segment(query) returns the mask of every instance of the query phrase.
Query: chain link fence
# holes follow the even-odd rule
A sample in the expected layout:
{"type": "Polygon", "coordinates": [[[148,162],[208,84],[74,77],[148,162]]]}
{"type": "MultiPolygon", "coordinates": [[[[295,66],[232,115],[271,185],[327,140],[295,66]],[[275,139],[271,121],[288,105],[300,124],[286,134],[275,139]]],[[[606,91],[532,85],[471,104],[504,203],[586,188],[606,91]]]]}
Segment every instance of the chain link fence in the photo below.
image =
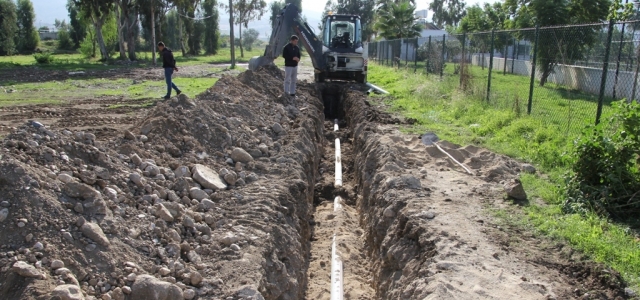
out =
{"type": "Polygon", "coordinates": [[[567,133],[578,133],[588,124],[599,123],[608,110],[612,101],[623,99],[636,100],[640,97],[639,73],[640,69],[640,21],[591,24],[458,34],[374,42],[369,44],[369,58],[379,64],[452,81],[465,93],[499,109],[508,109],[523,115],[527,114],[562,128],[567,133]]]}

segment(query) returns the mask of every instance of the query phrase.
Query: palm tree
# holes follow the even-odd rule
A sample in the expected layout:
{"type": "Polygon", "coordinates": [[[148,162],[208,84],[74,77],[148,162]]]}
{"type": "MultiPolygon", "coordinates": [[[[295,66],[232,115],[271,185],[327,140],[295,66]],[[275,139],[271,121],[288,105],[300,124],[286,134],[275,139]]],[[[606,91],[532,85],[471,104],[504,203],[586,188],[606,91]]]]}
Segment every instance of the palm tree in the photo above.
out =
{"type": "Polygon", "coordinates": [[[379,16],[375,28],[381,36],[388,40],[392,39],[415,38],[421,36],[422,26],[416,23],[416,17],[414,16],[415,6],[407,0],[395,3],[388,3],[379,9],[379,16]]]}

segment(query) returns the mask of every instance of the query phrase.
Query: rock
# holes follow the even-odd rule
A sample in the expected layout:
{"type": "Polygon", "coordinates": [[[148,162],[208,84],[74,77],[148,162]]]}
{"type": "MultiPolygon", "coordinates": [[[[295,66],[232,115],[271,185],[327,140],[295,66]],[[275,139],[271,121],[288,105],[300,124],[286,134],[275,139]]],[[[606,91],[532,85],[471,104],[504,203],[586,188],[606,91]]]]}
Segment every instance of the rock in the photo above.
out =
{"type": "Polygon", "coordinates": [[[97,247],[97,245],[95,244],[88,244],[85,248],[86,251],[90,252],[94,251],[97,247]]]}
{"type": "Polygon", "coordinates": [[[522,166],[522,170],[526,173],[531,174],[535,174],[537,170],[536,169],[533,165],[529,164],[523,164],[522,166]]]}
{"type": "Polygon", "coordinates": [[[110,243],[108,239],[102,230],[99,225],[91,222],[85,222],[81,227],[80,229],[83,234],[95,242],[103,246],[107,247],[111,244],[110,243]]]}
{"type": "Polygon", "coordinates": [[[45,276],[41,273],[33,266],[27,263],[22,261],[18,261],[12,265],[12,271],[23,277],[45,279],[45,276]]]}
{"type": "Polygon", "coordinates": [[[159,203],[154,206],[156,216],[167,222],[173,222],[174,218],[171,213],[163,204],[159,203]]]}
{"type": "Polygon", "coordinates": [[[191,285],[196,286],[198,286],[203,280],[203,276],[198,272],[192,272],[190,276],[190,279],[191,285]]]}
{"type": "Polygon", "coordinates": [[[424,213],[425,218],[430,219],[434,219],[436,215],[435,212],[431,211],[427,211],[429,212],[424,213]]]}
{"type": "Polygon", "coordinates": [[[101,297],[102,300],[113,300],[111,296],[109,295],[111,294],[103,294],[101,297]]]}
{"type": "Polygon", "coordinates": [[[231,249],[235,251],[239,251],[241,249],[240,246],[239,246],[236,244],[231,244],[230,246],[230,250],[231,249]]]}
{"type": "Polygon", "coordinates": [[[248,286],[243,286],[238,288],[235,293],[238,299],[244,299],[265,300],[265,299],[262,295],[255,287],[247,285],[248,286]]]}
{"type": "Polygon", "coordinates": [[[255,159],[262,157],[263,155],[261,151],[257,149],[249,149],[247,152],[255,159]]]}
{"type": "Polygon", "coordinates": [[[132,162],[133,163],[138,166],[142,164],[142,159],[136,154],[132,154],[130,158],[132,162]]]}
{"type": "Polygon", "coordinates": [[[99,192],[90,186],[82,183],[70,182],[64,185],[63,191],[67,196],[75,198],[80,198],[84,200],[93,200],[98,199],[101,197],[99,192]]]}
{"type": "Polygon", "coordinates": [[[74,207],[74,211],[81,214],[84,212],[84,207],[81,202],[77,202],[79,203],[76,203],[74,207]]]}
{"type": "Polygon", "coordinates": [[[419,179],[411,175],[401,175],[403,176],[389,178],[385,183],[388,189],[392,189],[394,188],[399,189],[403,188],[416,189],[421,189],[421,183],[419,179]]]}
{"type": "Polygon", "coordinates": [[[8,208],[2,208],[4,209],[0,210],[0,222],[4,222],[7,218],[9,214],[9,212],[8,208]]]}
{"type": "Polygon", "coordinates": [[[93,141],[97,138],[96,137],[94,134],[90,133],[85,133],[84,136],[85,139],[89,141],[93,141]]]}
{"type": "Polygon", "coordinates": [[[267,145],[263,143],[258,146],[258,149],[265,155],[267,155],[269,150],[267,145]]]}
{"type": "Polygon", "coordinates": [[[161,276],[166,276],[170,274],[171,273],[170,269],[166,268],[167,267],[163,267],[159,269],[158,272],[161,276]]]}
{"type": "Polygon", "coordinates": [[[174,202],[178,202],[180,201],[180,197],[178,197],[176,193],[172,190],[167,192],[167,196],[168,200],[174,202]]]}
{"type": "Polygon", "coordinates": [[[133,172],[135,173],[131,173],[129,177],[132,182],[138,186],[142,187],[143,185],[144,187],[144,180],[140,174],[133,172]]]}
{"type": "Polygon", "coordinates": [[[129,130],[125,130],[124,137],[125,139],[130,140],[134,140],[135,142],[136,138],[135,135],[130,131],[129,130]]]}
{"type": "Polygon", "coordinates": [[[97,180],[97,176],[94,172],[85,170],[85,171],[80,172],[80,179],[85,183],[91,185],[95,184],[97,180]]]}
{"type": "Polygon", "coordinates": [[[181,166],[175,169],[174,172],[175,178],[188,177],[192,177],[191,172],[188,167],[184,166],[181,166]]]}
{"type": "Polygon", "coordinates": [[[392,218],[396,216],[396,214],[392,207],[387,207],[383,212],[384,217],[388,218],[392,218]]]}
{"type": "Polygon", "coordinates": [[[166,233],[167,237],[172,241],[179,242],[177,243],[181,242],[181,237],[179,233],[174,229],[168,229],[166,233]]]}
{"type": "Polygon", "coordinates": [[[55,288],[51,293],[51,297],[59,297],[60,300],[84,300],[85,298],[80,287],[76,285],[68,284],[60,285],[55,288]]]}
{"type": "Polygon", "coordinates": [[[150,164],[145,169],[146,172],[149,172],[149,176],[154,177],[160,174],[160,170],[157,166],[150,164]]]}
{"type": "Polygon", "coordinates": [[[40,242],[36,242],[33,247],[34,249],[39,251],[44,249],[44,245],[40,242]]]}
{"type": "Polygon", "coordinates": [[[212,209],[215,208],[215,203],[212,201],[208,199],[203,199],[201,202],[201,203],[206,210],[212,209]]]}
{"type": "Polygon", "coordinates": [[[236,176],[235,172],[231,172],[225,175],[224,174],[224,179],[229,185],[233,186],[235,185],[237,180],[238,180],[237,175],[236,176]]]}
{"type": "Polygon", "coordinates": [[[279,134],[283,132],[284,130],[280,123],[276,123],[272,125],[272,130],[277,134],[279,134]]]}
{"type": "Polygon", "coordinates": [[[188,289],[184,291],[183,295],[184,299],[189,300],[194,299],[196,295],[195,291],[191,289],[188,289]]]}
{"type": "Polygon", "coordinates": [[[115,300],[125,300],[125,296],[124,293],[120,287],[116,287],[112,292],[112,299],[115,300]]]}
{"type": "Polygon", "coordinates": [[[189,228],[194,228],[195,226],[195,221],[190,217],[186,216],[183,220],[182,225],[189,228]]]}
{"type": "Polygon", "coordinates": [[[116,201],[117,199],[117,193],[114,189],[107,187],[104,189],[104,193],[107,197],[109,199],[113,201],[116,201]]]}
{"type": "Polygon", "coordinates": [[[174,218],[178,218],[182,216],[183,215],[185,211],[184,206],[176,202],[163,202],[162,204],[171,214],[174,218]]]}
{"type": "Polygon", "coordinates": [[[123,293],[127,295],[131,294],[131,287],[127,286],[124,286],[122,289],[123,293]]]}
{"type": "Polygon", "coordinates": [[[183,299],[183,292],[178,286],[155,278],[155,277],[148,275],[139,275],[131,287],[131,291],[130,298],[133,299],[156,300],[170,300],[183,299]]]}
{"type": "Polygon", "coordinates": [[[53,270],[54,270],[65,267],[64,266],[64,262],[63,262],[60,260],[53,260],[50,265],[53,270]]]}
{"type": "Polygon", "coordinates": [[[72,234],[68,232],[64,232],[62,235],[63,238],[68,241],[71,242],[74,240],[72,234]]]}
{"type": "Polygon", "coordinates": [[[205,188],[216,190],[223,190],[227,188],[227,186],[221,179],[219,174],[213,170],[203,165],[197,164],[193,168],[193,179],[205,188]]]}
{"type": "Polygon", "coordinates": [[[504,188],[508,196],[514,199],[519,200],[525,200],[527,199],[527,195],[525,191],[521,182],[517,179],[513,179],[504,184],[504,188]]]}
{"type": "Polygon", "coordinates": [[[200,201],[208,197],[208,195],[202,190],[198,188],[191,188],[189,191],[189,195],[193,198],[199,201],[200,201]]]}
{"type": "Polygon", "coordinates": [[[196,264],[200,263],[201,262],[201,258],[199,254],[198,254],[194,251],[190,251],[187,253],[187,257],[189,261],[190,262],[196,264]]]}
{"type": "Polygon", "coordinates": [[[240,148],[236,148],[232,151],[231,156],[231,158],[236,162],[249,163],[253,161],[254,160],[252,156],[247,152],[244,150],[240,148]]]}
{"type": "Polygon", "coordinates": [[[59,175],[58,174],[57,179],[60,181],[64,183],[69,183],[73,181],[73,177],[68,174],[63,173],[59,175]]]}
{"type": "Polygon", "coordinates": [[[228,233],[227,235],[223,237],[220,241],[221,242],[226,246],[230,246],[230,245],[235,243],[240,240],[239,239],[237,236],[231,233],[228,233]]]}
{"type": "Polygon", "coordinates": [[[624,289],[626,296],[630,297],[634,297],[636,296],[636,292],[632,290],[633,289],[627,287],[627,288],[624,289]]]}

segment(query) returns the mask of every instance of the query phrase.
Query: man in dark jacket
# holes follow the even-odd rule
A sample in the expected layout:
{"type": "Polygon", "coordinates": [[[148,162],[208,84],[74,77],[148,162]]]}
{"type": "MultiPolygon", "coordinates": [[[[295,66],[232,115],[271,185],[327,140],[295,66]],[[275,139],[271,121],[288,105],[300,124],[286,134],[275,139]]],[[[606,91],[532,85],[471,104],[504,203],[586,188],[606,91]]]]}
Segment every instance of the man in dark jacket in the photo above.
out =
{"type": "Polygon", "coordinates": [[[170,99],[172,87],[176,92],[178,96],[182,93],[178,88],[172,81],[172,75],[174,71],[178,71],[174,57],[171,50],[165,46],[164,42],[158,42],[158,48],[163,61],[163,65],[167,87],[167,93],[164,99],[170,99]]]}
{"type": "Polygon", "coordinates": [[[298,46],[298,37],[294,34],[290,39],[290,43],[286,45],[283,49],[283,57],[285,60],[285,71],[284,92],[290,96],[295,97],[296,90],[297,76],[297,72],[298,64],[300,60],[300,50],[298,46]]]}

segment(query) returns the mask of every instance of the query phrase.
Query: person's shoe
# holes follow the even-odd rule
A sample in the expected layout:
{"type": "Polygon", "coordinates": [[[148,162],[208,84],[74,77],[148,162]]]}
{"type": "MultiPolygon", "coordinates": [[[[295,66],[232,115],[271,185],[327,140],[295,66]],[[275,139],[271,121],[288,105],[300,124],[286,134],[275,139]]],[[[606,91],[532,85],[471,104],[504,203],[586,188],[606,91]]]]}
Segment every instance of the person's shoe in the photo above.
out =
{"type": "Polygon", "coordinates": [[[291,97],[296,98],[296,94],[290,94],[291,97]]]}
{"type": "Polygon", "coordinates": [[[176,95],[178,96],[183,93],[181,91],[177,91],[177,94],[176,95]]]}
{"type": "Polygon", "coordinates": [[[165,100],[169,100],[170,98],[170,96],[164,96],[163,99],[165,100]]]}

